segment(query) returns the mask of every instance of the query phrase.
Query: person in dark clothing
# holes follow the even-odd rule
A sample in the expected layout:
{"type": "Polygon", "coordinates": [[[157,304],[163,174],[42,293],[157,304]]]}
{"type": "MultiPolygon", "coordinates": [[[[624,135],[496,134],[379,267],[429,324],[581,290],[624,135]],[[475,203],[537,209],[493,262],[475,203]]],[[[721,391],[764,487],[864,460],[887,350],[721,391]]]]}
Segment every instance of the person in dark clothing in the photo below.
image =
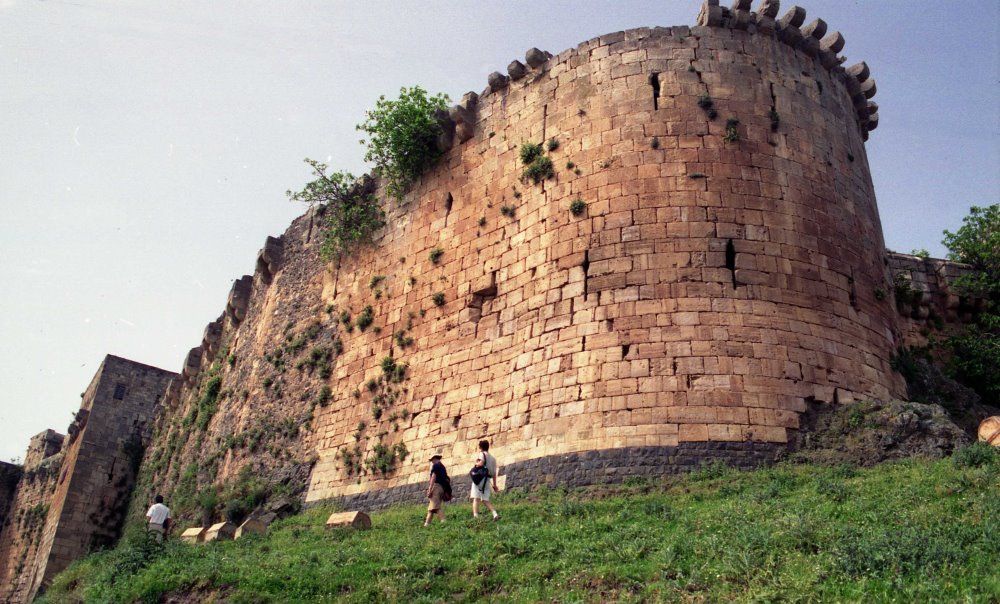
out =
{"type": "Polygon", "coordinates": [[[427,492],[427,498],[430,500],[428,506],[424,526],[429,526],[435,513],[439,516],[440,522],[444,523],[443,502],[450,498],[451,490],[450,478],[448,476],[446,468],[441,462],[442,456],[439,454],[434,454],[430,459],[431,465],[429,482],[427,492]]]}

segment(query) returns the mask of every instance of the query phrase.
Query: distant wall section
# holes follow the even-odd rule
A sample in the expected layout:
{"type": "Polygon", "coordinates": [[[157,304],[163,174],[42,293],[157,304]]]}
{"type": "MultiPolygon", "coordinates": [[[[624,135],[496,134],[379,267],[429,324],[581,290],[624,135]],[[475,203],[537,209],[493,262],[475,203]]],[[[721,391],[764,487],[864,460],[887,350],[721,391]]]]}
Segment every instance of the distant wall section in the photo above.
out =
{"type": "Polygon", "coordinates": [[[177,374],[108,355],[84,394],[82,404],[66,437],[49,430],[35,437],[25,457],[25,471],[18,485],[14,500],[13,522],[7,525],[0,536],[0,573],[1,596],[11,602],[29,602],[53,577],[70,563],[93,549],[112,544],[117,538],[151,428],[168,383],[177,374]]]}

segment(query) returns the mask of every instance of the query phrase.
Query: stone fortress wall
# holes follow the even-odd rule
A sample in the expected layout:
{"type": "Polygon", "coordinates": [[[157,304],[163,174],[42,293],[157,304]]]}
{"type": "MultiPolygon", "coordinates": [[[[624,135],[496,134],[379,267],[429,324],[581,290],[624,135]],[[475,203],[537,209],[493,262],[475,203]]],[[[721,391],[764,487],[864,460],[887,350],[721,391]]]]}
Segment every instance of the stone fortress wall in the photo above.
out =
{"type": "Polygon", "coordinates": [[[156,491],[174,499],[235,481],[247,471],[302,483],[308,503],[334,498],[366,508],[419,499],[431,452],[442,452],[459,481],[479,439],[490,439],[508,486],[598,482],[686,470],[713,458],[744,467],[766,463],[782,452],[810,402],[843,403],[858,397],[905,397],[904,381],[888,365],[894,350],[919,338],[930,317],[960,321],[969,304],[948,293],[954,265],[886,254],[863,142],[878,123],[874,82],[865,63],[843,68],[843,37],[795,6],[780,18],[775,1],[736,1],[730,9],[708,0],[695,27],[643,28],[601,36],[554,56],[534,48],[440,117],[444,158],[398,203],[387,199],[390,216],[375,245],[331,265],[318,258],[320,209],[310,210],[259,252],[254,273],[235,280],[224,311],[185,358],[180,376],[110,357],[118,376],[143,376],[143,395],[126,411],[113,399],[118,379],[95,377],[65,445],[33,443],[17,491],[0,497],[13,503],[0,542],[2,597],[21,602],[86,547],[112,538],[135,473],[120,474],[132,435],[149,444],[137,506],[156,491]],[[543,143],[556,175],[537,184],[525,179],[518,151],[524,143],[543,143]],[[893,300],[900,271],[910,290],[909,307],[893,300]],[[14,520],[44,511],[30,533],[14,520]],[[370,307],[371,326],[354,327],[370,307]],[[576,199],[585,205],[578,215],[569,210],[576,199]]]}
{"type": "Polygon", "coordinates": [[[776,2],[764,2],[755,13],[742,0],[729,10],[707,1],[697,27],[645,28],[598,37],[554,57],[534,48],[502,74],[491,74],[483,94],[469,93],[443,117],[445,159],[394,208],[377,245],[327,268],[317,260],[316,213],[299,218],[280,239],[268,238],[254,273],[235,282],[223,315],[206,328],[202,344],[187,355],[184,386],[171,393],[159,443],[182,442],[156,453],[161,485],[174,484],[193,457],[201,460],[199,482],[226,483],[249,463],[274,466],[289,458],[312,465],[307,499],[348,498],[374,505],[407,498],[420,487],[429,453],[440,450],[456,462],[472,454],[477,439],[490,438],[513,484],[525,485],[571,477],[576,454],[600,458],[581,467],[620,474],[682,470],[716,456],[741,466],[758,464],[782,450],[808,401],[845,402],[856,396],[904,396],[904,384],[888,364],[903,335],[891,300],[877,294],[892,288],[863,142],[878,122],[874,83],[865,64],[842,68],[843,37],[795,7],[778,19],[776,2]],[[220,378],[227,398],[196,441],[183,424],[202,393],[207,374],[220,378]],[[538,184],[523,181],[519,147],[553,139],[556,177],[538,184]],[[318,343],[340,346],[328,376],[302,368],[308,348],[280,356],[312,324],[318,343]],[[275,418],[303,426],[302,436],[267,448],[267,457],[240,447],[244,436],[273,432],[275,418]],[[402,444],[407,458],[384,473],[363,464],[402,444]],[[339,314],[355,318],[370,306],[373,327],[348,331],[339,314]],[[387,356],[406,376],[396,385],[381,368],[387,356]],[[225,443],[207,461],[196,454],[212,442],[225,443]],[[568,211],[576,198],[587,204],[580,217],[568,211]],[[325,387],[329,400],[313,403],[325,387]]]}
{"type": "Polygon", "coordinates": [[[74,560],[94,549],[111,545],[117,539],[145,446],[167,384],[176,374],[109,355],[104,360],[82,398],[82,402],[66,437],[49,429],[34,437],[25,456],[23,473],[12,496],[12,510],[0,533],[0,602],[31,602],[38,590],[74,560]]]}
{"type": "MultiPolygon", "coordinates": [[[[899,337],[892,305],[874,294],[890,281],[863,141],[877,121],[867,67],[840,68],[841,35],[826,35],[821,19],[799,30],[805,12],[798,8],[775,22],[771,2],[755,17],[741,1],[730,11],[706,3],[700,27],[646,28],[602,36],[550,58],[533,51],[503,74],[493,74],[483,95],[468,94],[452,113],[459,129],[445,166],[426,177],[411,198],[420,207],[399,218],[380,244],[379,254],[342,267],[322,299],[338,308],[371,304],[384,324],[380,335],[365,335],[370,347],[348,346],[334,374],[334,404],[319,418],[318,463],[313,472],[309,501],[422,482],[425,460],[433,450],[458,461],[471,456],[478,438],[489,438],[508,465],[593,451],[606,451],[602,467],[630,468],[638,455],[663,472],[716,455],[738,463],[783,446],[809,400],[845,401],[856,396],[904,396],[903,381],[888,368],[899,337]],[[403,403],[412,419],[385,440],[404,443],[415,458],[394,477],[376,484],[350,476],[337,453],[353,446],[359,422],[372,423],[370,406],[353,402],[351,392],[379,374],[378,360],[388,354],[407,364],[416,384],[403,403]],[[560,145],[550,153],[558,176],[539,185],[521,182],[520,145],[554,138],[560,145]],[[423,309],[427,316],[412,321],[413,350],[394,347],[392,335],[423,309]],[[387,276],[386,296],[373,301],[366,285],[371,274],[387,276]],[[578,198],[587,203],[585,214],[576,218],[568,208],[578,198]],[[435,247],[444,251],[438,265],[424,260],[435,247]],[[437,290],[447,301],[438,309],[429,300],[437,290]],[[736,120],[734,140],[725,141],[729,120],[736,120]],[[698,102],[710,96],[715,119],[698,102]]],[[[514,482],[534,482],[566,472],[531,471],[514,482]]]]}

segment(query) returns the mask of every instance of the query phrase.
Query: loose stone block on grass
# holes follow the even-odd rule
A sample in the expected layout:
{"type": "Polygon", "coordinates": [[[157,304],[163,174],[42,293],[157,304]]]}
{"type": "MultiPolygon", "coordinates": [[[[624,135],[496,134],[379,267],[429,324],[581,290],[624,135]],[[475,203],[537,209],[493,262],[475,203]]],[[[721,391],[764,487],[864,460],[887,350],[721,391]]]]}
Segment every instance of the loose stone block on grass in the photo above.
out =
{"type": "Polygon", "coordinates": [[[205,540],[206,529],[203,527],[195,527],[184,530],[180,537],[182,541],[190,543],[199,543],[205,540]]]}
{"type": "Polygon", "coordinates": [[[204,539],[205,542],[225,540],[232,540],[235,535],[237,527],[231,523],[227,522],[223,522],[212,525],[206,532],[204,539]]]}
{"type": "Polygon", "coordinates": [[[242,536],[250,534],[256,534],[263,535],[267,533],[267,525],[262,521],[256,518],[252,518],[245,521],[235,532],[235,539],[240,539],[242,536]]]}
{"type": "Polygon", "coordinates": [[[356,511],[348,512],[335,513],[330,516],[325,524],[326,528],[336,528],[347,527],[359,529],[371,529],[371,521],[369,516],[363,512],[356,511]]]}

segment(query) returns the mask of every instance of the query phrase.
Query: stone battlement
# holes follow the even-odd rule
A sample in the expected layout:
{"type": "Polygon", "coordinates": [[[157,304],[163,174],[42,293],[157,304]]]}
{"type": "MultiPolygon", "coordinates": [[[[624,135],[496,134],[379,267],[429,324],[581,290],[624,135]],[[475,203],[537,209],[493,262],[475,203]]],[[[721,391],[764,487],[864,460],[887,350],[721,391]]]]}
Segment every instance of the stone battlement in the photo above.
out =
{"type": "Polygon", "coordinates": [[[841,66],[847,60],[839,54],[845,46],[845,38],[838,30],[827,34],[828,24],[818,17],[805,26],[806,9],[793,5],[784,16],[779,19],[779,0],[761,0],[757,12],[751,10],[752,0],[735,0],[731,8],[721,7],[718,0],[705,0],[697,20],[698,26],[720,27],[746,31],[752,34],[772,36],[791,47],[817,60],[843,83],[851,97],[856,112],[858,124],[866,141],[868,132],[878,127],[878,106],[872,99],[877,91],[875,80],[870,77],[870,68],[863,61],[846,68],[841,66]]]}

